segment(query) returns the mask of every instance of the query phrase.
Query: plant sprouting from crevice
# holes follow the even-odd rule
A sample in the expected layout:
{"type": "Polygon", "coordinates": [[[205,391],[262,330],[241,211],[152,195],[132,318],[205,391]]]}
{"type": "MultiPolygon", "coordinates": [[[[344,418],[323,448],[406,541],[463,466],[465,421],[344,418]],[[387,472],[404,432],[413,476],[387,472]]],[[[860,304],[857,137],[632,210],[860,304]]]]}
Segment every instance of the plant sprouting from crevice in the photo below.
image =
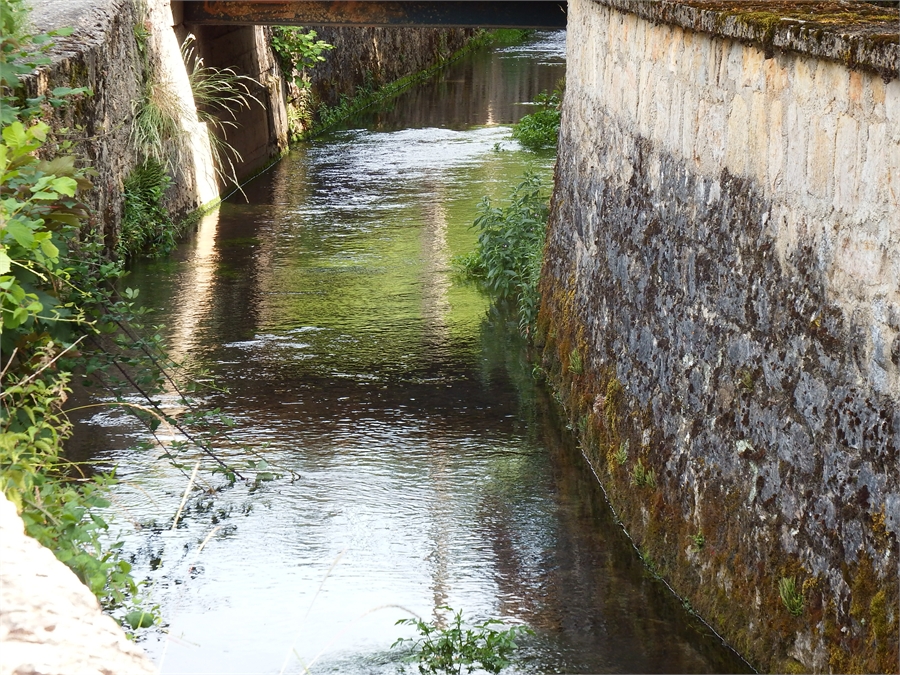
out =
{"type": "Polygon", "coordinates": [[[644,466],[640,457],[632,469],[631,482],[633,486],[641,487],[656,488],[656,476],[654,470],[644,466]]]}
{"type": "Polygon", "coordinates": [[[778,583],[778,589],[781,600],[788,612],[794,616],[799,616],[803,613],[804,605],[804,599],[802,593],[796,588],[796,582],[794,577],[781,577],[778,583]]]}

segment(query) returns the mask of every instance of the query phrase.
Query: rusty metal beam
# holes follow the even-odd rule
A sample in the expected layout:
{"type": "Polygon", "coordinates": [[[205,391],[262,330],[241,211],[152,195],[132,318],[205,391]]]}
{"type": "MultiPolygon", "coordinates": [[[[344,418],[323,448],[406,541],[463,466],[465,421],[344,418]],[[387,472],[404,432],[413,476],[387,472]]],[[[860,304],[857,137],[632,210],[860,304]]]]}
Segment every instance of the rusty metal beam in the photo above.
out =
{"type": "Polygon", "coordinates": [[[318,26],[322,25],[343,26],[390,26],[560,28],[566,26],[566,1],[553,1],[527,0],[523,2],[463,0],[413,1],[345,0],[329,1],[325,0],[303,1],[281,0],[203,0],[183,2],[183,20],[185,24],[212,25],[243,25],[256,24],[318,26]]]}

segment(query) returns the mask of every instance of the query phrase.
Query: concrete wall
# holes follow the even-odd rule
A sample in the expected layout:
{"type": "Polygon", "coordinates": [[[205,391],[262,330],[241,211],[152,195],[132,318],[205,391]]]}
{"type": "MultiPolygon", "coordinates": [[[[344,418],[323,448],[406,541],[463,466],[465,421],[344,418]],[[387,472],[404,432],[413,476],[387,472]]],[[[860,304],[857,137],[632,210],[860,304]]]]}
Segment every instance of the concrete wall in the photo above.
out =
{"type": "MultiPolygon", "coordinates": [[[[288,122],[287,118],[285,84],[275,56],[269,47],[270,28],[262,26],[249,26],[229,27],[179,25],[175,31],[183,39],[189,33],[196,37],[197,51],[206,66],[232,69],[237,73],[250,76],[257,83],[249,85],[249,91],[258,101],[251,101],[248,107],[234,108],[234,118],[224,116],[236,125],[227,127],[224,134],[219,134],[236,152],[225,151],[234,165],[236,177],[241,181],[249,177],[288,150],[288,122]]],[[[234,187],[220,176],[218,182],[220,189],[230,190],[234,187]]]]}
{"type": "Polygon", "coordinates": [[[900,521],[900,89],[896,37],[854,46],[871,63],[855,71],[834,58],[845,51],[820,47],[830,34],[804,42],[793,29],[763,30],[755,44],[732,38],[749,25],[736,18],[672,4],[570,0],[567,84],[544,276],[540,324],[546,365],[570,414],[582,432],[586,450],[626,528],[663,576],[760,669],[781,671],[894,672],[898,666],[898,541],[900,521]],[[792,578],[805,604],[799,617],[788,612],[779,592],[780,580],[792,578]]]}

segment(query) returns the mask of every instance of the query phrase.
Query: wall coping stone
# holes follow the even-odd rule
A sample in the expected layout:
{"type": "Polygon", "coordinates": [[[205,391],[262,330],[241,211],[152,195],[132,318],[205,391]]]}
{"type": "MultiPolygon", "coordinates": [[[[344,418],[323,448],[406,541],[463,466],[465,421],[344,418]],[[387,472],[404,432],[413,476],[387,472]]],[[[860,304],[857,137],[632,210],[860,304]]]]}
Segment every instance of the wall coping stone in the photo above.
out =
{"type": "Polygon", "coordinates": [[[659,0],[651,2],[644,0],[592,0],[596,3],[633,14],[656,23],[663,23],[756,45],[763,49],[767,58],[773,57],[775,50],[798,53],[839,62],[851,68],[861,68],[877,72],[886,83],[900,76],[900,9],[897,5],[884,7],[856,0],[815,1],[791,0],[761,0],[742,2],[731,0],[659,0]]]}

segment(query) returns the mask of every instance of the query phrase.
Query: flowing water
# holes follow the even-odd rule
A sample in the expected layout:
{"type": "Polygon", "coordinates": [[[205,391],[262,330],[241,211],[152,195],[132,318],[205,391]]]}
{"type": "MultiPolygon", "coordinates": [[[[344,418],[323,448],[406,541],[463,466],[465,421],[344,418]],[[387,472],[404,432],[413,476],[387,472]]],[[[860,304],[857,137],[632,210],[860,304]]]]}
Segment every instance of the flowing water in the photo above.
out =
{"type": "MultiPolygon", "coordinates": [[[[564,33],[545,33],[525,46],[485,51],[451,67],[440,80],[413,90],[349,128],[297,149],[246,188],[246,197],[227,201],[171,259],[138,264],[129,280],[165,328],[172,352],[195,372],[208,371],[228,391],[204,396],[235,420],[235,428],[217,450],[240,469],[263,457],[278,478],[191,496],[175,530],[170,529],[188,478],[160,457],[162,450],[128,451],[143,433],[119,414],[102,413],[80,423],[81,443],[100,466],[117,465],[121,482],[114,490],[114,510],[140,527],[126,536],[126,550],[168,625],[143,642],[164,673],[301,673],[396,673],[399,650],[390,644],[412,630],[394,623],[413,612],[430,621],[449,618],[448,605],[477,620],[492,617],[529,625],[536,634],[524,640],[517,672],[736,672],[748,667],[688,613],[645,569],[605,503],[599,486],[533,376],[514,328],[474,288],[454,281],[451,257],[472,250],[476,235],[469,227],[483,194],[501,200],[528,167],[549,177],[553,157],[520,151],[508,126],[529,111],[526,103],[564,75],[564,33]]],[[[199,485],[221,486],[224,480],[201,471],[199,485]]],[[[200,455],[181,456],[187,474],[200,455]]]]}

